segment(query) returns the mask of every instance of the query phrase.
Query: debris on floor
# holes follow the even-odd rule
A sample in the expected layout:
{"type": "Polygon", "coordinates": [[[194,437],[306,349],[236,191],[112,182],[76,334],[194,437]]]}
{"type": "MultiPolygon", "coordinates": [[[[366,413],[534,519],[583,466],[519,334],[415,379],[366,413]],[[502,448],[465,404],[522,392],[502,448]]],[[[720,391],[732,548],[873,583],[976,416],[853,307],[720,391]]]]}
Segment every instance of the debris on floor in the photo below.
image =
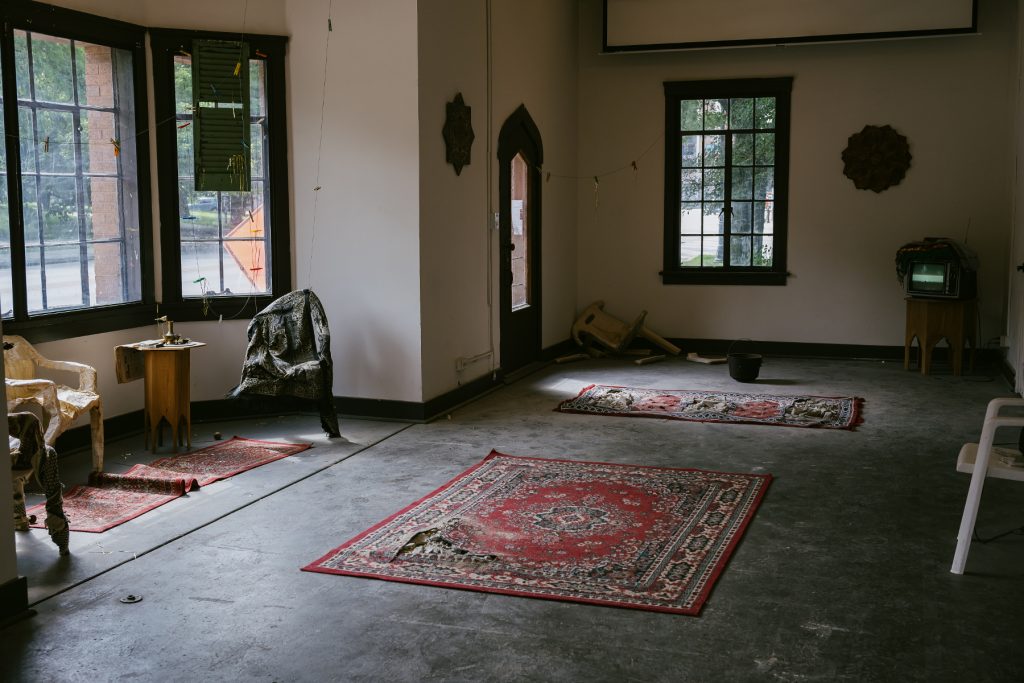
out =
{"type": "Polygon", "coordinates": [[[603,312],[604,301],[596,301],[587,307],[573,324],[571,331],[572,339],[592,357],[602,357],[608,353],[617,354],[637,355],[641,349],[629,349],[630,344],[638,337],[645,339],[672,355],[680,355],[681,349],[663,338],[645,325],[646,311],[643,311],[629,324],[603,312]],[[603,348],[594,348],[595,344],[603,348]]]}
{"type": "Polygon", "coordinates": [[[686,359],[689,361],[705,364],[723,364],[727,362],[727,357],[723,355],[718,355],[700,354],[695,352],[691,352],[686,355],[686,359]]]}

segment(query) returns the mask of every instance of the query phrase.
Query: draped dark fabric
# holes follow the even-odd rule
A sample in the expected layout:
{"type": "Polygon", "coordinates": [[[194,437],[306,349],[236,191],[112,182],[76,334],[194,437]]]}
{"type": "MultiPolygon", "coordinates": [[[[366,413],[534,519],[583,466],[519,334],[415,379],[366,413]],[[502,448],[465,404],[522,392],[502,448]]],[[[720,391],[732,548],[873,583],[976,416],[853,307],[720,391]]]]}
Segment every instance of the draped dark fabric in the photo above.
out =
{"type": "Polygon", "coordinates": [[[248,343],[240,384],[227,394],[232,398],[245,395],[268,396],[288,396],[314,400],[318,403],[322,428],[331,437],[341,436],[333,400],[333,368],[330,351],[330,336],[327,319],[321,302],[313,292],[307,289],[289,293],[270,304],[253,318],[247,329],[248,343]]]}
{"type": "MultiPolygon", "coordinates": [[[[60,479],[57,453],[52,447],[46,446],[40,422],[37,416],[28,412],[8,413],[9,445],[13,470],[33,470],[37,481],[42,485],[46,499],[45,504],[46,516],[45,527],[62,555],[68,554],[70,528],[63,507],[63,487],[60,479]]],[[[24,480],[14,483],[14,515],[16,528],[28,531],[30,520],[26,515],[24,493],[24,480]]]]}

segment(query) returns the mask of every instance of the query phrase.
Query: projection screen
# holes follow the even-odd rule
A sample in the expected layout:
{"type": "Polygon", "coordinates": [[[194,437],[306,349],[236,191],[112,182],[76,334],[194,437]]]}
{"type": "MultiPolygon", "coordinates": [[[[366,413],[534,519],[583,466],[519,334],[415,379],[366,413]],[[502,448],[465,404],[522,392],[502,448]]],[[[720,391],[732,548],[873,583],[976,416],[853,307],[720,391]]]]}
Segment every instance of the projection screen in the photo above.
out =
{"type": "Polygon", "coordinates": [[[976,32],[976,0],[604,0],[604,48],[607,52],[677,49],[747,45],[848,40],[968,33],[976,32]]]}

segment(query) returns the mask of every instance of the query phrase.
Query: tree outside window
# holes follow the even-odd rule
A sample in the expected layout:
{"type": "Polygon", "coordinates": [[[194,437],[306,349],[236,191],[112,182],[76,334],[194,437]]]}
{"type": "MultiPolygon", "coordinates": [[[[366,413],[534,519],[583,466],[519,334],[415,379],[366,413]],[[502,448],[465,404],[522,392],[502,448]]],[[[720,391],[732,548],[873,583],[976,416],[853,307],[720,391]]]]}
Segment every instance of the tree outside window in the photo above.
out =
{"type": "Polygon", "coordinates": [[[788,176],[789,102],[791,78],[682,82],[666,82],[666,149],[665,234],[663,281],[668,284],[698,283],[717,284],[785,284],[786,215],[788,176]]]}

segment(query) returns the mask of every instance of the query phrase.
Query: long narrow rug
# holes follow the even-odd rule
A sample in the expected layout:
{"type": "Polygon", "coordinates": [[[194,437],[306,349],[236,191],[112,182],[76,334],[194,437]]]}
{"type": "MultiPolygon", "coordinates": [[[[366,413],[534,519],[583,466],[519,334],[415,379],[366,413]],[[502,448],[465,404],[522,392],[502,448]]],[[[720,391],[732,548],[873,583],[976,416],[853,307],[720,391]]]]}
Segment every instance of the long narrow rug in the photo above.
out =
{"type": "Polygon", "coordinates": [[[326,554],[302,570],[547,599],[694,615],[698,614],[763,497],[772,476],[511,456],[492,451],[485,459],[440,488],[326,554]]]}
{"type": "Polygon", "coordinates": [[[577,397],[561,402],[555,410],[563,412],[619,416],[664,418],[688,421],[734,423],[838,429],[853,429],[862,422],[862,398],[854,397],[786,396],[750,393],[647,389],[593,384],[582,389],[577,397]]]}
{"type": "MultiPolygon", "coordinates": [[[[312,444],[294,444],[256,440],[236,437],[186,454],[161,458],[147,465],[139,463],[123,473],[91,473],[88,486],[76,486],[64,493],[63,504],[72,531],[99,533],[128,521],[184,495],[191,490],[308,449],[312,444]]],[[[37,522],[31,526],[43,528],[43,504],[28,509],[28,515],[36,514],[37,522]]]]}

